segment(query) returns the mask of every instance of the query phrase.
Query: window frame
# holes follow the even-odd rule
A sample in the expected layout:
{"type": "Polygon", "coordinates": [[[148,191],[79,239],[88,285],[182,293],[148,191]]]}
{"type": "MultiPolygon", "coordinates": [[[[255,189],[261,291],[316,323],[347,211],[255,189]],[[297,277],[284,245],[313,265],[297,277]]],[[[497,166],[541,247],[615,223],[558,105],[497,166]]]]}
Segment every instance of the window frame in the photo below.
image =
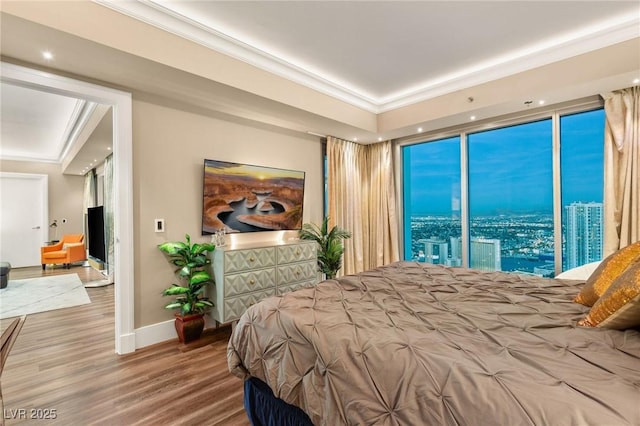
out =
{"type": "Polygon", "coordinates": [[[552,173],[553,181],[552,185],[554,236],[554,271],[557,276],[562,270],[562,197],[560,161],[560,116],[586,112],[603,108],[604,102],[600,96],[594,96],[563,103],[476,121],[444,129],[436,129],[407,137],[394,140],[396,176],[399,214],[398,232],[400,240],[401,258],[405,259],[404,222],[404,193],[402,148],[418,144],[436,142],[440,140],[455,137],[460,137],[461,207],[462,267],[469,267],[470,244],[468,160],[468,134],[524,124],[534,121],[552,119],[552,173]]]}

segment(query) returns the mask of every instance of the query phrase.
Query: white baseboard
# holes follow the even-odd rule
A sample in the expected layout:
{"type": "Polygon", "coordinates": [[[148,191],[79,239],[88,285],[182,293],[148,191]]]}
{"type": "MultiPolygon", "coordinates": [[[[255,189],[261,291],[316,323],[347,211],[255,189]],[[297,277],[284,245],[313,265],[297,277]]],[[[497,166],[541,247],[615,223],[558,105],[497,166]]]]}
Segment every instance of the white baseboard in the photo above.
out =
{"type": "Polygon", "coordinates": [[[130,353],[135,351],[136,347],[135,346],[135,337],[136,337],[134,333],[131,333],[120,336],[119,341],[119,348],[117,348],[117,353],[122,354],[130,353]]]}
{"type": "MultiPolygon", "coordinates": [[[[174,319],[135,329],[135,348],[138,349],[158,343],[164,342],[170,340],[177,339],[177,333],[175,329],[175,321],[174,319]]],[[[212,320],[209,315],[205,315],[205,329],[207,328],[216,326],[215,320],[212,320]]]]}
{"type": "Polygon", "coordinates": [[[135,345],[136,349],[177,338],[177,334],[175,329],[174,320],[169,320],[167,321],[135,329],[135,345]]]}

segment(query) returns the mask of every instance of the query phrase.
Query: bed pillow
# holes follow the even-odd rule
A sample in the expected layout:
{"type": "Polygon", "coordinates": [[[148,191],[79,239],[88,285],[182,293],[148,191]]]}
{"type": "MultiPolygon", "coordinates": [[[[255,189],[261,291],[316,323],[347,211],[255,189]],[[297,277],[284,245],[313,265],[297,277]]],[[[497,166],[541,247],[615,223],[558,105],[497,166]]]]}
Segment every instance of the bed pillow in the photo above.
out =
{"type": "Polygon", "coordinates": [[[590,327],[600,327],[616,329],[625,329],[640,326],[640,262],[637,262],[626,269],[624,273],[618,277],[592,307],[586,318],[580,321],[579,325],[590,327]]]}
{"type": "Polygon", "coordinates": [[[600,296],[601,297],[613,282],[619,276],[631,265],[635,262],[640,262],[640,240],[619,250],[604,259],[587,280],[586,283],[574,300],[576,302],[588,306],[593,306],[600,296]]]}

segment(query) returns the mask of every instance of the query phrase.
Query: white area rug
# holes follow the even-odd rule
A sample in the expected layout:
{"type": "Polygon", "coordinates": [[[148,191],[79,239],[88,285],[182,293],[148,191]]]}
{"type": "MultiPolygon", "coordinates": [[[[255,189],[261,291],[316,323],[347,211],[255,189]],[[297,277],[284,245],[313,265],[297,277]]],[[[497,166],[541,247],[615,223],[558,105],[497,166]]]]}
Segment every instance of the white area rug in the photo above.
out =
{"type": "Polygon", "coordinates": [[[85,283],[84,286],[86,288],[105,287],[104,286],[115,284],[114,283],[113,279],[108,278],[104,278],[106,279],[92,281],[85,283]]]}
{"type": "Polygon", "coordinates": [[[90,299],[82,283],[77,274],[64,275],[18,280],[9,280],[7,288],[0,290],[0,319],[71,307],[91,303],[90,299]]]}

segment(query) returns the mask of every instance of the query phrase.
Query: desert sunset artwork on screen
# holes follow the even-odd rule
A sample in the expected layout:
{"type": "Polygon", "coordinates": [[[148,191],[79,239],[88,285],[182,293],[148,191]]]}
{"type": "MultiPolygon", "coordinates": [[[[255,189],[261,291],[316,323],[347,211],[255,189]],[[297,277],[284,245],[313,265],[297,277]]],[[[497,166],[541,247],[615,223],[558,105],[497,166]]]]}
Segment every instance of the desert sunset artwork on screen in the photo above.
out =
{"type": "Polygon", "coordinates": [[[202,235],[212,234],[223,229],[229,233],[300,229],[302,222],[305,172],[298,171],[212,160],[205,160],[203,178],[203,202],[202,235]]]}

